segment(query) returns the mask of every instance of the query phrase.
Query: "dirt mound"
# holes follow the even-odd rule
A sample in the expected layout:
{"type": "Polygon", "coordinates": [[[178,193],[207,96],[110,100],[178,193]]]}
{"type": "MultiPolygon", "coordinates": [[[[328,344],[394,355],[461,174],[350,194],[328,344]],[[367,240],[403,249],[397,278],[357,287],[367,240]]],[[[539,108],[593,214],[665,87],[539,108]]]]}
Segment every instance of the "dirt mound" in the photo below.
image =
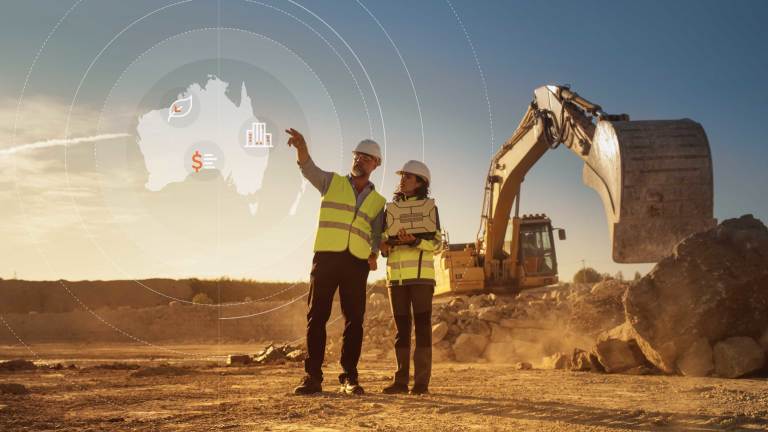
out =
{"type": "Polygon", "coordinates": [[[97,370],[135,370],[140,369],[140,365],[121,362],[114,362],[112,363],[100,364],[89,367],[82,369],[82,371],[97,370]]]}
{"type": "Polygon", "coordinates": [[[209,280],[193,279],[173,279],[156,278],[142,280],[84,281],[69,281],[65,280],[51,281],[0,280],[0,294],[4,298],[0,305],[0,313],[59,313],[83,310],[85,305],[91,309],[144,308],[165,305],[174,300],[191,301],[194,295],[201,293],[219,303],[234,302],[243,302],[246,298],[257,299],[268,297],[273,300],[283,300],[292,298],[307,290],[307,283],[259,282],[248,280],[234,280],[226,278],[209,280]]]}
{"type": "Polygon", "coordinates": [[[11,372],[27,370],[36,370],[37,366],[32,362],[27,360],[21,359],[15,359],[0,363],[0,371],[6,371],[11,372]]]}

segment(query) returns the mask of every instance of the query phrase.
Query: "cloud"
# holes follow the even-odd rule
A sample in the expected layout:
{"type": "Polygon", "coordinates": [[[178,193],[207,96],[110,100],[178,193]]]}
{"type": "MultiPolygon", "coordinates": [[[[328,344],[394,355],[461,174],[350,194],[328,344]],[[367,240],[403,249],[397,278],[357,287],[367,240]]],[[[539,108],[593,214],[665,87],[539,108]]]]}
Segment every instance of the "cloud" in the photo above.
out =
{"type": "MultiPolygon", "coordinates": [[[[94,229],[107,228],[113,220],[105,209],[103,201],[103,188],[127,188],[142,187],[136,172],[110,172],[108,176],[100,173],[89,158],[72,159],[65,165],[63,155],[64,148],[122,143],[132,135],[124,133],[99,133],[97,127],[98,111],[88,106],[75,107],[68,119],[70,108],[64,101],[46,97],[36,97],[25,101],[17,112],[17,101],[8,99],[0,102],[0,218],[3,222],[0,230],[11,236],[44,238],[50,234],[78,226],[84,221],[94,229]],[[14,138],[14,123],[17,127],[14,138]]],[[[67,150],[89,153],[89,148],[67,150]]]]}
{"type": "Polygon", "coordinates": [[[53,139],[18,145],[8,148],[0,149],[0,156],[5,155],[10,155],[25,151],[60,146],[68,146],[86,143],[90,143],[117,139],[131,136],[130,134],[122,133],[116,133],[112,134],[102,134],[91,136],[63,139],[53,139]]]}
{"type": "Polygon", "coordinates": [[[76,136],[89,136],[98,134],[97,128],[98,110],[89,106],[77,106],[71,109],[71,117],[69,104],[62,100],[44,96],[26,98],[20,106],[17,100],[8,98],[0,101],[0,149],[8,148],[15,145],[52,139],[57,139],[76,136]]]}

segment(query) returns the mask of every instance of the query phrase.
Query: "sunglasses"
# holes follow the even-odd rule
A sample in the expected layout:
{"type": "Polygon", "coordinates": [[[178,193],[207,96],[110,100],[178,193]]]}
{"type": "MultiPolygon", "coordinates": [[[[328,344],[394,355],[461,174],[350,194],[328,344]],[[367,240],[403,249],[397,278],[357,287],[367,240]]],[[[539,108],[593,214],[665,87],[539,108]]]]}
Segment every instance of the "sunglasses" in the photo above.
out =
{"type": "Polygon", "coordinates": [[[364,162],[372,162],[376,161],[376,157],[367,154],[361,153],[354,153],[353,158],[355,160],[360,160],[364,162]]]}

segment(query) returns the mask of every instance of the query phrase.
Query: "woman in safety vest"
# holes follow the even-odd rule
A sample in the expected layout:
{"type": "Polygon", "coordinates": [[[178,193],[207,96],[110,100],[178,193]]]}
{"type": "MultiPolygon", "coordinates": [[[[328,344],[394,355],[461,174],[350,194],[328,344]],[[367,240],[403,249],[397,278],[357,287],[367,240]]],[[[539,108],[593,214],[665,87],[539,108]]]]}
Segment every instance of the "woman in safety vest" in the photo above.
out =
{"type": "MultiPolygon", "coordinates": [[[[441,243],[440,230],[438,218],[436,233],[417,237],[402,230],[395,236],[390,237],[384,234],[380,250],[387,259],[387,282],[393,316],[396,325],[395,348],[397,368],[393,383],[382,390],[386,394],[408,393],[411,332],[412,324],[415,330],[414,371],[414,386],[410,389],[411,394],[427,394],[431,371],[432,352],[431,335],[431,312],[435,281],[435,272],[433,264],[433,253],[441,243]]],[[[394,196],[394,201],[419,200],[428,198],[430,181],[430,171],[424,163],[412,160],[407,162],[398,173],[401,177],[399,187],[394,196]]]]}

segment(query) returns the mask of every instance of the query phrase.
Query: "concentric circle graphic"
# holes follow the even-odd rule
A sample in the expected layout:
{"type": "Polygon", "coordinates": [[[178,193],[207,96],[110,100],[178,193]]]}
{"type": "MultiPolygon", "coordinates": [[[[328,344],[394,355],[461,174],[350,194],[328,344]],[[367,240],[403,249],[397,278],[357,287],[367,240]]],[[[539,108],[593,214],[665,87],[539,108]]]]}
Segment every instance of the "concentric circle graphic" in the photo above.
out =
{"type": "MultiPolygon", "coordinates": [[[[76,221],[72,229],[90,246],[89,255],[99,257],[94,263],[118,279],[133,281],[137,290],[194,307],[217,308],[220,322],[276,316],[306,296],[293,284],[261,298],[201,305],[153,287],[148,274],[158,277],[247,277],[254,274],[277,275],[298,268],[309,268],[319,198],[312,185],[303,179],[283,129],[293,127],[303,132],[308,139],[313,160],[321,169],[343,173],[348,170],[353,146],[361,139],[371,137],[381,142],[385,160],[372,177],[377,189],[386,190],[390,154],[409,150],[415,158],[436,162],[425,132],[424,103],[419,94],[419,81],[430,79],[413,73],[395,40],[371,7],[357,0],[355,12],[370,20],[366,37],[378,39],[387,50],[374,56],[356,51],[355,37],[305,4],[291,0],[280,2],[216,2],[208,19],[188,19],[211,2],[183,0],[133,14],[136,18],[115,29],[89,57],[78,80],[71,83],[63,140],[68,142],[63,149],[61,184],[69,191],[66,212],[76,221]],[[92,161],[79,160],[83,152],[75,151],[81,137],[75,119],[81,109],[93,109],[93,136],[117,136],[93,144],[92,161]],[[102,205],[95,208],[79,195],[73,176],[86,166],[102,205]],[[224,13],[229,8],[239,8],[253,18],[252,26],[224,13]],[[408,143],[392,141],[393,131],[418,137],[408,143]],[[242,308],[259,306],[269,300],[270,305],[243,313],[242,308]]],[[[20,91],[14,128],[14,147],[20,118],[25,116],[25,95],[36,93],[43,71],[36,68],[58,54],[46,48],[58,37],[76,38],[79,31],[69,24],[73,15],[87,13],[92,4],[78,0],[58,20],[35,55],[20,91]]],[[[220,359],[224,356],[202,356],[172,348],[117,327],[80,297],[62,279],[57,282],[79,308],[126,340],[190,359],[220,359]]],[[[457,21],[451,23],[466,39],[482,83],[488,105],[490,137],[493,142],[492,120],[485,79],[468,32],[450,1],[445,3],[457,21]]],[[[47,245],[31,236],[33,226],[26,226],[41,263],[52,273],[62,272],[62,265],[47,245]]],[[[18,188],[26,179],[16,176],[16,196],[22,212],[34,211],[18,188]]],[[[34,355],[33,346],[0,315],[4,326],[34,355]]]]}

